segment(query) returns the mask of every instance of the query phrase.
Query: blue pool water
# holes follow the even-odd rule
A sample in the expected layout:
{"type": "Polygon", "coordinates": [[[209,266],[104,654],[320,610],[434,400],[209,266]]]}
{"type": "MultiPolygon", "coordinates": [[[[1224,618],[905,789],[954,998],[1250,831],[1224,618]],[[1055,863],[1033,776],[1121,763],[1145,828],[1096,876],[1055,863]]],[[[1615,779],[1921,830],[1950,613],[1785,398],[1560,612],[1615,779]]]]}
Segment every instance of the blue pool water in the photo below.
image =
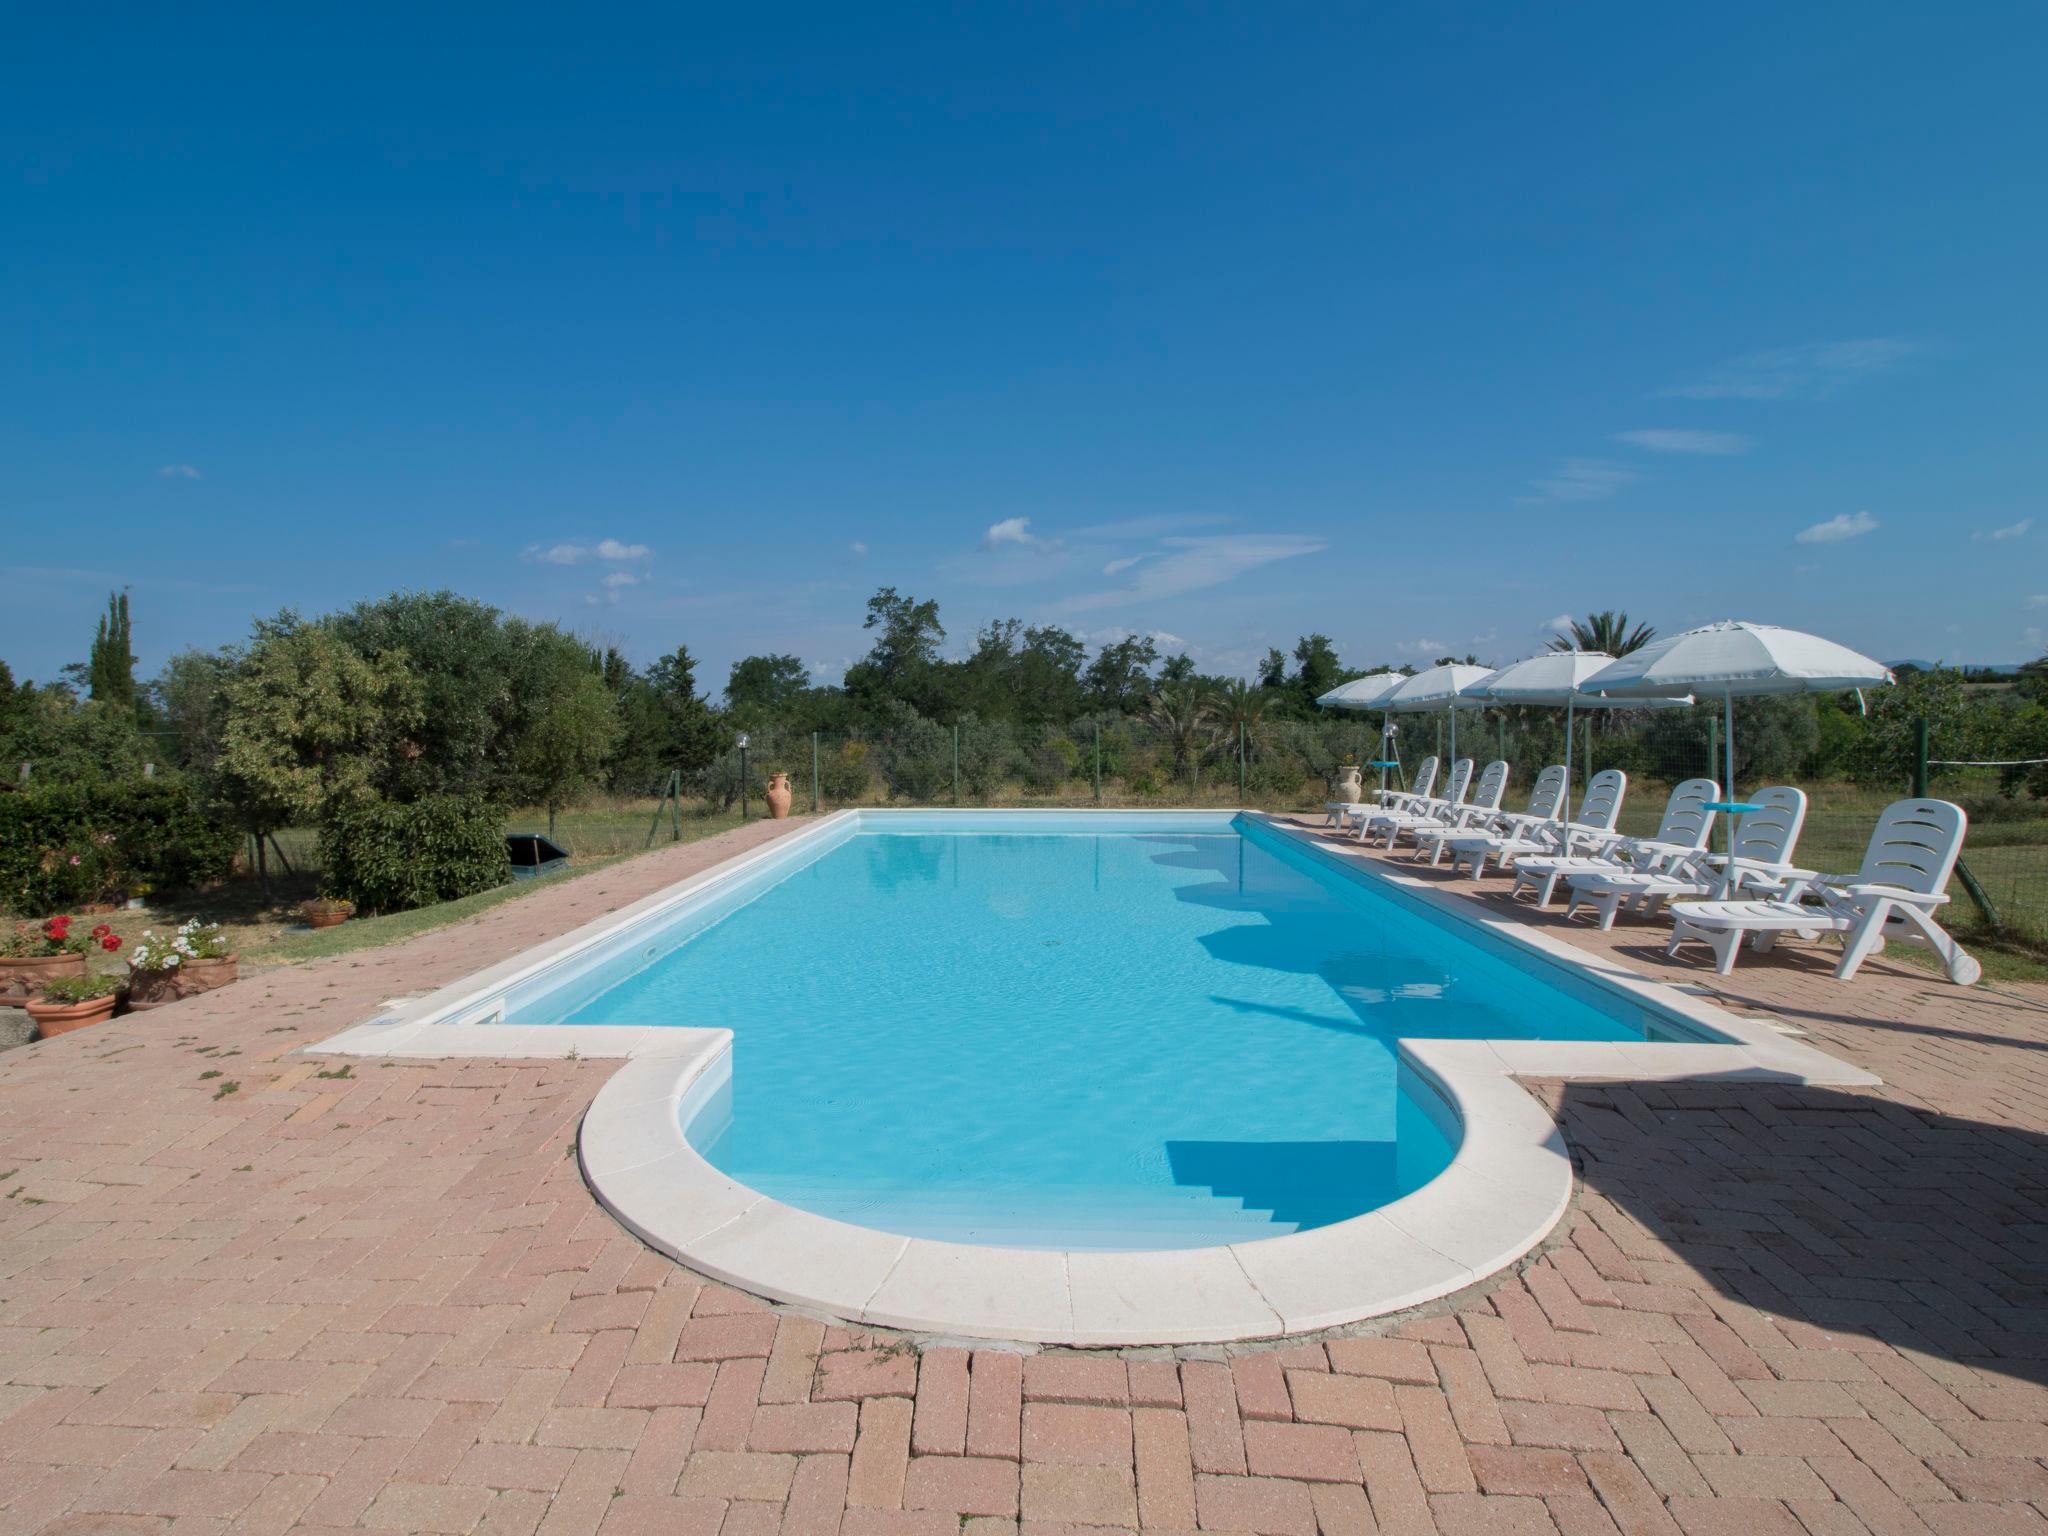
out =
{"type": "Polygon", "coordinates": [[[511,1021],[726,1026],[735,1032],[729,1098],[693,1121],[690,1138],[714,1165],[780,1201],[870,1228],[968,1242],[1064,1248],[1191,1248],[1272,1236],[1345,1219],[1418,1188],[1450,1161],[1456,1124],[1428,1090],[1397,1069],[1398,1037],[1643,1039],[1646,1022],[1592,987],[1567,990],[1372,881],[1334,872],[1269,829],[1227,816],[1019,819],[995,814],[871,820],[821,853],[781,861],[698,913],[535,996],[512,999],[511,1021]]]}

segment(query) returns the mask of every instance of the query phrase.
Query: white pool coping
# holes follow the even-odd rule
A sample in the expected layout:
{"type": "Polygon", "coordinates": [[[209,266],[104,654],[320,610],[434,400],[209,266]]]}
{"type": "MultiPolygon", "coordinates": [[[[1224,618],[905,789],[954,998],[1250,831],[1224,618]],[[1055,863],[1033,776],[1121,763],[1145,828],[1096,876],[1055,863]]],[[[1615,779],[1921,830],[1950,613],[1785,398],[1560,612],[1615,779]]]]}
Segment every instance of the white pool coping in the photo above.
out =
{"type": "MultiPolygon", "coordinates": [[[[1078,1346],[1211,1344],[1303,1333],[1399,1312],[1462,1290],[1522,1259],[1542,1243],[1570,1205],[1573,1173],[1561,1130],[1516,1077],[1649,1081],[1715,1078],[1842,1086],[1873,1086],[1879,1079],[1674,984],[1643,977],[1554,936],[1475,911],[1431,882],[1336,849],[1305,827],[1250,811],[1252,816],[1331,866],[1357,868],[1463,923],[1479,925],[1541,961],[1625,994],[1675,1020],[1723,1036],[1726,1043],[1401,1039],[1397,1054],[1425,1091],[1434,1089],[1460,1123],[1463,1137],[1447,1170],[1410,1195],[1350,1220],[1290,1235],[1201,1249],[1116,1252],[1008,1249],[906,1237],[836,1221],[777,1201],[726,1176],[689,1145],[683,1127],[731,1070],[729,1029],[470,1023],[513,985],[632,926],[659,918],[770,857],[786,856],[845,827],[933,813],[843,812],[721,865],[309,1048],[312,1052],[409,1057],[627,1057],[585,1113],[578,1146],[583,1172],[597,1198],[644,1241],[697,1271],[761,1296],[848,1321],[948,1336],[1078,1346]]],[[[1183,812],[1060,812],[1060,816],[1186,816],[1183,812]]]]}

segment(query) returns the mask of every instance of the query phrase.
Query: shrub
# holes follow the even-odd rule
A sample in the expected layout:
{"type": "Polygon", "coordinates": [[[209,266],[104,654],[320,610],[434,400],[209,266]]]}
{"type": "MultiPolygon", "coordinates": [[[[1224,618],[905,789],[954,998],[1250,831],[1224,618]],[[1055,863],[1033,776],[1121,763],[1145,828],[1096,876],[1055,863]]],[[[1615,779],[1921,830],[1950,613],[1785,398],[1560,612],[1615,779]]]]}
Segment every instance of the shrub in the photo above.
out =
{"type": "Polygon", "coordinates": [[[176,891],[217,881],[229,874],[241,837],[224,820],[199,803],[190,782],[175,773],[120,781],[48,785],[0,794],[0,907],[35,916],[124,890],[176,891]]]}
{"type": "Polygon", "coordinates": [[[887,734],[881,752],[882,773],[892,796],[900,796],[915,803],[932,803],[951,796],[951,739],[948,731],[907,705],[894,701],[889,706],[887,734]]]}
{"type": "Polygon", "coordinates": [[[1083,757],[1081,749],[1066,736],[1054,736],[1042,742],[1025,754],[1022,761],[1022,772],[1026,782],[1033,790],[1043,793],[1055,790],[1072,778],[1083,757]]]}
{"type": "Polygon", "coordinates": [[[970,712],[963,716],[957,728],[959,775],[963,795],[968,799],[984,802],[992,798],[1002,786],[1013,756],[1013,742],[1010,728],[1006,723],[983,721],[970,712]]]}
{"type": "Polygon", "coordinates": [[[407,803],[367,800],[334,807],[322,829],[319,843],[326,871],[325,889],[372,913],[400,911],[456,899],[503,884],[511,877],[499,806],[482,797],[442,795],[407,803]]]}
{"type": "Polygon", "coordinates": [[[861,801],[870,793],[872,780],[868,747],[864,742],[849,740],[821,759],[819,774],[822,799],[829,804],[843,804],[861,801]]]}

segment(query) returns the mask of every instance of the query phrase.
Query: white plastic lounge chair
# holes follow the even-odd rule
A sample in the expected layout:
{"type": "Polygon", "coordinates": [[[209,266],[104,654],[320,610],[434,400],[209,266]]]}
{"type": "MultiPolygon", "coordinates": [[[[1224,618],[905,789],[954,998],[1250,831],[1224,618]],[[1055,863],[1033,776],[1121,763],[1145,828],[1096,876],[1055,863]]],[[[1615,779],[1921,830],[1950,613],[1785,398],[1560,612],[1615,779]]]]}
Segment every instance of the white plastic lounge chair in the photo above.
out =
{"type": "Polygon", "coordinates": [[[1781,898],[1674,903],[1671,909],[1676,924],[1666,954],[1689,942],[1705,943],[1713,950],[1719,975],[1731,972],[1744,937],[1750,937],[1757,951],[1768,951],[1786,932],[1811,937],[1834,932],[1844,937],[1844,952],[1835,972],[1836,980],[1850,980],[1866,957],[1890,939],[1926,944],[1940,956],[1952,981],[1967,986],[1981,978],[1982,968],[1935,922],[1934,912],[1949,899],[1945,891],[1967,829],[1967,813],[1953,803],[1929,799],[1908,799],[1893,803],[1882,813],[1857,874],[1793,881],[1781,898]]]}
{"type": "Polygon", "coordinates": [[[1378,801],[1332,802],[1326,806],[1330,823],[1341,829],[1359,821],[1370,813],[1383,809],[1404,809],[1411,801],[1429,799],[1434,788],[1441,760],[1435,755],[1428,755],[1419,762],[1412,784],[1407,790],[1389,789],[1378,801]]]}
{"type": "Polygon", "coordinates": [[[1487,764],[1480,777],[1477,789],[1461,804],[1438,813],[1429,824],[1406,827],[1416,844],[1412,857],[1420,861],[1427,851],[1432,867],[1440,861],[1443,845],[1439,834],[1465,831],[1490,823],[1499,812],[1510,774],[1509,764],[1504,760],[1495,760],[1487,764]]]}
{"type": "Polygon", "coordinates": [[[1758,808],[1739,817],[1733,836],[1733,863],[1704,847],[1669,861],[1660,868],[1573,872],[1568,877],[1571,888],[1565,915],[1569,920],[1584,905],[1598,912],[1602,931],[1611,929],[1620,911],[1626,909],[1639,916],[1652,916],[1663,902],[1739,896],[1781,897],[1794,879],[1811,878],[1813,872],[1797,869],[1789,862],[1798,842],[1807,808],[1806,793],[1794,787],[1778,786],[1757,791],[1751,802],[1758,808]]]}
{"type": "Polygon", "coordinates": [[[1498,859],[1503,870],[1511,868],[1520,857],[1573,853],[1604,848],[1619,838],[1614,829],[1626,792],[1626,773],[1612,768],[1596,773],[1588,785],[1576,819],[1561,826],[1557,821],[1514,816],[1502,831],[1450,840],[1454,868],[1469,868],[1475,881],[1483,875],[1487,861],[1498,859]]]}
{"type": "Polygon", "coordinates": [[[1707,845],[1716,815],[1706,807],[1721,797],[1718,783],[1701,777],[1681,782],[1670,794],[1656,833],[1646,838],[1620,838],[1585,852],[1538,854],[1517,858],[1513,870],[1515,882],[1511,895],[1520,896],[1525,889],[1534,893],[1537,906],[1547,906],[1560,882],[1578,874],[1661,870],[1679,859],[1693,855],[1707,845]]]}
{"type": "Polygon", "coordinates": [[[1471,785],[1474,766],[1473,759],[1465,758],[1453,762],[1445,796],[1438,798],[1410,799],[1397,809],[1373,811],[1358,824],[1357,839],[1361,843],[1383,838],[1386,845],[1391,850],[1401,830],[1409,826],[1430,824],[1440,819],[1442,814],[1462,804],[1471,785]]]}
{"type": "Polygon", "coordinates": [[[1503,830],[1516,820],[1549,820],[1556,816],[1566,779],[1564,765],[1554,765],[1542,770],[1531,793],[1526,812],[1512,813],[1496,810],[1489,814],[1469,816],[1448,824],[1417,829],[1413,834],[1417,845],[1414,857],[1419,860],[1428,849],[1431,866],[1438,865],[1452,838],[1473,836],[1503,830]]]}

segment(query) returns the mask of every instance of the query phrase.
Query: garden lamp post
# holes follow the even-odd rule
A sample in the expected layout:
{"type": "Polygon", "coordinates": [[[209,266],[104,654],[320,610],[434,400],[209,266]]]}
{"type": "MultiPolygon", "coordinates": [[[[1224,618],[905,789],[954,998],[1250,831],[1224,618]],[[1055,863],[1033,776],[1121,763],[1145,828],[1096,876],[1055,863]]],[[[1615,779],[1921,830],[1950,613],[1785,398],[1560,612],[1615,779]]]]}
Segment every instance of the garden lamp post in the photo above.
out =
{"type": "Polygon", "coordinates": [[[736,740],[740,758],[740,776],[742,811],[742,821],[748,820],[748,758],[749,738],[747,734],[741,733],[736,740]]]}

